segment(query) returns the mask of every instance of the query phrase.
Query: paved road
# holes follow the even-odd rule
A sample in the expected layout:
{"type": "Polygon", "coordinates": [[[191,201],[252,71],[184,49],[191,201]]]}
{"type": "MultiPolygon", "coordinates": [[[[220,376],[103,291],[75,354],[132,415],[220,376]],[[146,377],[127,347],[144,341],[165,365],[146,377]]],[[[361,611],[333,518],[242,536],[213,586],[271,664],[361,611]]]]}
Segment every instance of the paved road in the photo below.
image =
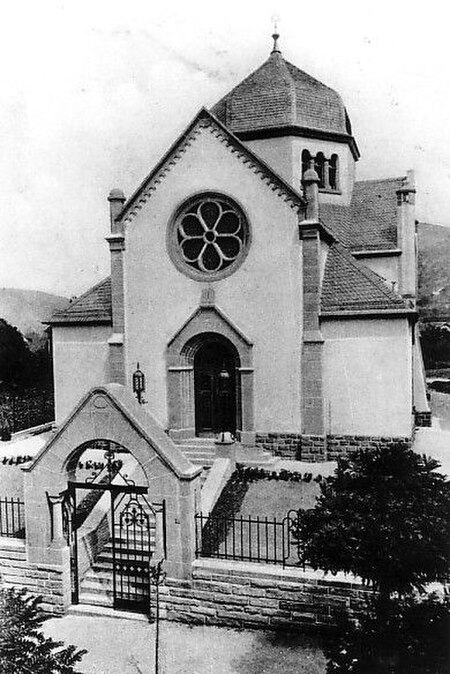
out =
{"type": "MultiPolygon", "coordinates": [[[[163,621],[161,627],[160,674],[326,674],[326,660],[316,641],[303,635],[240,630],[209,626],[195,627],[163,621]]],[[[154,625],[127,619],[80,616],[67,616],[61,619],[51,619],[44,624],[45,634],[89,650],[78,669],[84,674],[154,674],[154,625]]]]}

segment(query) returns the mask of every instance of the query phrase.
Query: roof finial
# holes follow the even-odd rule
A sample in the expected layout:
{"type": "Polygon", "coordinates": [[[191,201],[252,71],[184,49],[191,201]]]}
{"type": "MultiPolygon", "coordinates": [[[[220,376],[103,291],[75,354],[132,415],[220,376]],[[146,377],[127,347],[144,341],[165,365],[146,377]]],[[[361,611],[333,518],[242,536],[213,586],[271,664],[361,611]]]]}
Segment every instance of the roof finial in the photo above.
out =
{"type": "Polygon", "coordinates": [[[272,35],[273,41],[274,41],[272,50],[271,52],[272,54],[277,53],[281,53],[281,51],[278,46],[278,40],[280,36],[277,29],[278,24],[279,20],[279,16],[278,15],[274,15],[273,14],[272,19],[274,23],[274,31],[272,35]]]}

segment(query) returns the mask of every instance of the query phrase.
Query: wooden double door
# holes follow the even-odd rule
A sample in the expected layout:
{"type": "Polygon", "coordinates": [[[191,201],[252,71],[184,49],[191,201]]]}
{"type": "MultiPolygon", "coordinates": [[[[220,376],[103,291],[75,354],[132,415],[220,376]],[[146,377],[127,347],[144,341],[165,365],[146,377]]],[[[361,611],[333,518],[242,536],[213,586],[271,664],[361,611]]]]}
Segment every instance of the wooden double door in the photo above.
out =
{"type": "Polygon", "coordinates": [[[204,344],[198,351],[194,360],[195,410],[196,435],[212,435],[224,431],[236,432],[236,361],[230,349],[225,344],[216,341],[204,344]]]}

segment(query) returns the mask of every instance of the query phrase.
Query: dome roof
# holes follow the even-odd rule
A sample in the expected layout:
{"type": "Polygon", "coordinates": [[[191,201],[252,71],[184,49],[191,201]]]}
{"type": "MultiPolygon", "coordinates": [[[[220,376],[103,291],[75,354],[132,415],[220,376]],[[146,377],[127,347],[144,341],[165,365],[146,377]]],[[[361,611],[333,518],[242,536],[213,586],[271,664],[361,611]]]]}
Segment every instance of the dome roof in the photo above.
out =
{"type": "Polygon", "coordinates": [[[267,129],[285,127],[297,127],[351,137],[351,126],[345,107],[339,94],[285,60],[275,45],[274,49],[266,61],[226,95],[212,108],[212,113],[234,133],[241,134],[267,129]]]}

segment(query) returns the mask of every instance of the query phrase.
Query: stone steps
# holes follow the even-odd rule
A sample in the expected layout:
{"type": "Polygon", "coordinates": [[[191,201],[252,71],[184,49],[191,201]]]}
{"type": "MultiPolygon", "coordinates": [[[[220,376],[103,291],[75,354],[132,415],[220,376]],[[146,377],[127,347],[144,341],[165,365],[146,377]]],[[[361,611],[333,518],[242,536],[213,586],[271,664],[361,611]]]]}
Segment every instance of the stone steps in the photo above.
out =
{"type": "Polygon", "coordinates": [[[192,464],[200,466],[204,468],[210,468],[213,464],[216,454],[216,448],[214,442],[211,438],[190,438],[192,439],[178,440],[175,442],[186,457],[192,464]]]}

